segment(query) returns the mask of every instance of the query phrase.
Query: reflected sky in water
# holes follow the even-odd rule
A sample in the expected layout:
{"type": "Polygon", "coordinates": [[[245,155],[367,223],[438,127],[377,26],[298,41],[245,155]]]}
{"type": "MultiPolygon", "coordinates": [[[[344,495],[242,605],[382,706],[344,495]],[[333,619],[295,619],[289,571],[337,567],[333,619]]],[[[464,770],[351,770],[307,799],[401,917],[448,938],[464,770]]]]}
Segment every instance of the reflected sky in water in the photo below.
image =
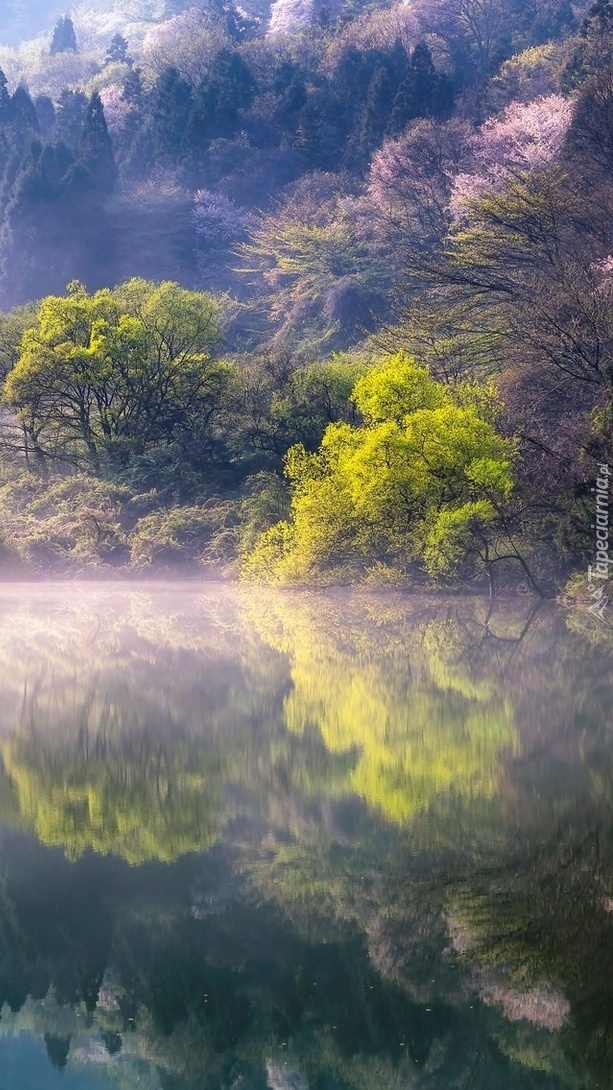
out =
{"type": "Polygon", "coordinates": [[[607,629],[581,614],[520,599],[489,606],[478,599],[421,599],[398,595],[261,591],[220,587],[74,585],[0,588],[0,1069],[11,1090],[45,1087],[166,1090],[467,1090],[605,1087],[613,1084],[613,716],[613,642],[607,629]]]}

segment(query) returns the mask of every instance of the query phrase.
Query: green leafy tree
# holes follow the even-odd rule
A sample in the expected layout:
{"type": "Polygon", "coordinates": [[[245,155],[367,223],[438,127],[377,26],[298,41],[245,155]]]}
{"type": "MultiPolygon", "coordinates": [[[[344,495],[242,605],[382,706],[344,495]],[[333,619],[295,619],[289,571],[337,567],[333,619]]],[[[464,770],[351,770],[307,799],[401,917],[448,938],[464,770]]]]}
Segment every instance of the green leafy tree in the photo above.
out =
{"type": "Polygon", "coordinates": [[[356,576],[374,563],[392,564],[402,572],[418,562],[432,573],[449,573],[469,566],[477,557],[487,568],[498,554],[495,542],[504,525],[503,512],[514,486],[511,468],[513,445],[499,435],[476,397],[461,389],[455,392],[438,384],[411,359],[392,356],[357,382],[353,397],[366,423],[361,428],[342,423],[328,426],[317,454],[310,454],[300,445],[289,450],[285,468],[292,487],[291,520],[276,525],[260,538],[244,568],[248,578],[295,583],[334,578],[334,573],[356,576]]]}
{"type": "Polygon", "coordinates": [[[302,180],[284,203],[273,211],[260,214],[249,232],[249,242],[241,247],[245,275],[253,276],[278,341],[304,340],[312,353],[346,348],[356,343],[367,329],[372,329],[378,316],[386,311],[386,290],[389,285],[390,261],[355,216],[334,178],[328,175],[314,174],[302,180]]]}
{"type": "Polygon", "coordinates": [[[103,457],[119,463],[156,445],[178,443],[185,456],[206,462],[214,447],[211,427],[226,380],[226,368],[212,359],[211,352],[219,339],[218,306],[209,296],[184,290],[174,283],[151,284],[135,279],[112,291],[102,290],[90,296],[80,284],[72,285],[67,297],[48,297],[39,307],[36,324],[24,334],[20,358],[8,377],[3,398],[17,413],[32,450],[41,459],[55,459],[100,470],[103,457]]]}

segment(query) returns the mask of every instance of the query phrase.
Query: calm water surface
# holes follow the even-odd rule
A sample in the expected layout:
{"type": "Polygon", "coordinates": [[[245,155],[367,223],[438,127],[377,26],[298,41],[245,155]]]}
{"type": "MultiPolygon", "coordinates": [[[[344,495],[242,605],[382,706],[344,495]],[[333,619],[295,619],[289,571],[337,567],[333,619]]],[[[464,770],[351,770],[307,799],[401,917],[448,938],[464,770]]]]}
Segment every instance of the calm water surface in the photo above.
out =
{"type": "Polygon", "coordinates": [[[0,1083],[12,1090],[393,1090],[549,1090],[613,1087],[613,637],[595,618],[522,600],[498,604],[490,617],[483,602],[321,593],[269,593],[189,586],[73,586],[0,588],[0,1083]]]}

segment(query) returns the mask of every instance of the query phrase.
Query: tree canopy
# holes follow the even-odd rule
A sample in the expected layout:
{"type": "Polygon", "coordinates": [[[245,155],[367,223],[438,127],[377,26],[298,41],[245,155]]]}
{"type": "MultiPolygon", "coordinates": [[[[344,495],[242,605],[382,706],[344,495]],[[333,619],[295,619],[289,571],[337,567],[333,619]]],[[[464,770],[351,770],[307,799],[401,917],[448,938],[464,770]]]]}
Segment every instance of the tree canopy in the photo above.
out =
{"type": "Polygon", "coordinates": [[[398,567],[406,572],[419,561],[431,572],[452,571],[474,554],[487,564],[491,545],[502,525],[502,512],[513,490],[512,445],[495,431],[484,404],[470,388],[446,389],[411,359],[395,357],[382,361],[357,382],[352,397],[364,421],[363,425],[332,424],[325,431],[319,452],[311,455],[300,445],[287,452],[286,472],[292,488],[290,521],[279,523],[261,537],[245,566],[246,577],[283,582],[304,582],[326,580],[344,569],[364,572],[373,563],[398,567]]]}

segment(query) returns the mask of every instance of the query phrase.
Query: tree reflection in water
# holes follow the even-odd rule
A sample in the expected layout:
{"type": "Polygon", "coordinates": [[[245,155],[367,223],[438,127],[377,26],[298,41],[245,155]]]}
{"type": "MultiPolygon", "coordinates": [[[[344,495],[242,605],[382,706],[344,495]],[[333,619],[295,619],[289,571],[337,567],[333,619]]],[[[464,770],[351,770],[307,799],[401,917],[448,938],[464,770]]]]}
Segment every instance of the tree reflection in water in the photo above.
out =
{"type": "Polygon", "coordinates": [[[606,1087],[613,1067],[609,1037],[612,977],[608,954],[613,898],[610,728],[611,646],[561,610],[508,602],[491,614],[480,601],[204,589],[181,590],[96,588],[4,594],[0,654],[3,843],[0,891],[0,1031],[24,1030],[44,1042],[50,1063],[68,1073],[96,1069],[111,1085],[187,1088],[410,1087],[606,1087]]]}

